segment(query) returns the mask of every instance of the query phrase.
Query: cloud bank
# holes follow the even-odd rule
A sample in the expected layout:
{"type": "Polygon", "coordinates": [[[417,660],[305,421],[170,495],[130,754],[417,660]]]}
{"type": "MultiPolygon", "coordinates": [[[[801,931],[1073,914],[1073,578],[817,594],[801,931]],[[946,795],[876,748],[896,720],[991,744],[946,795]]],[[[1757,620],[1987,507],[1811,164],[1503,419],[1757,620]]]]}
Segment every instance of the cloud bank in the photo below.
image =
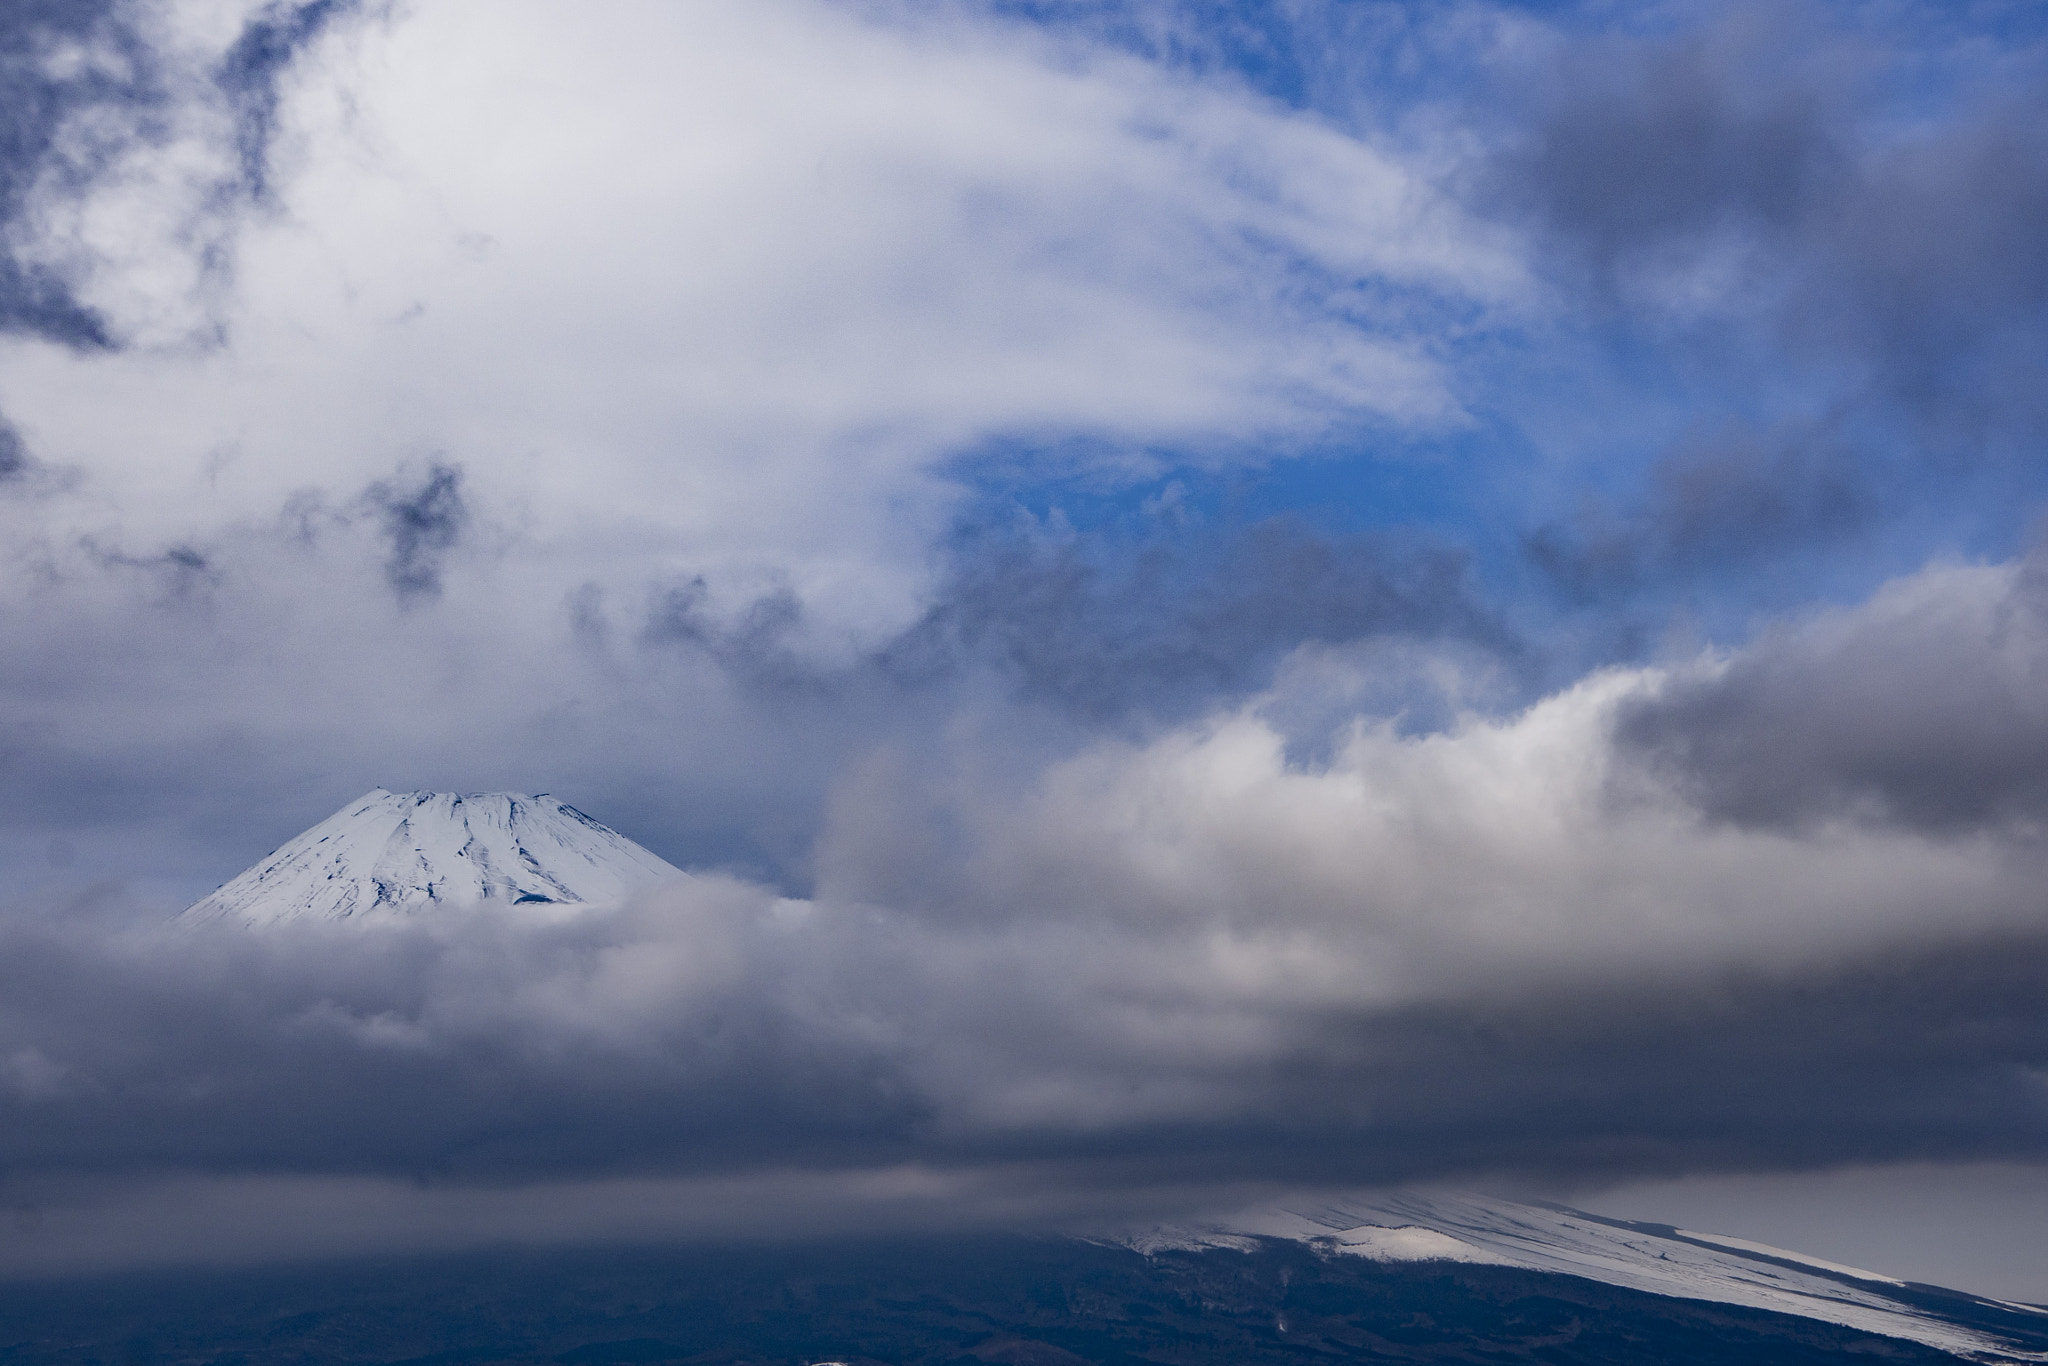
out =
{"type": "MultiPolygon", "coordinates": [[[[549,925],[459,913],[413,924],[205,932],[48,917],[14,923],[4,952],[4,1162],[16,1183],[175,1172],[464,1184],[765,1179],[873,1183],[892,1170],[1009,1192],[1000,1209],[1069,1220],[1133,1172],[1177,1202],[1261,1182],[1371,1183],[1454,1178],[1544,1183],[1859,1160],[2042,1159],[2048,1036],[2035,1005],[2048,972],[2038,820],[2019,781],[1957,799],[1939,770],[1887,788],[1889,741],[1970,718],[2040,647],[2032,566],[1928,571],[1850,612],[1816,617],[1726,658],[1599,674],[1524,711],[1417,734],[1357,721],[1323,764],[1289,763],[1272,696],[1141,742],[1100,742],[1017,785],[989,785],[970,743],[944,773],[875,753],[837,788],[807,899],[737,878],[701,874],[629,908],[549,925]],[[1895,700],[1915,663],[1970,682],[1953,699],[1895,700]],[[1831,719],[1801,727],[1786,695],[1831,719]]],[[[853,1217],[835,1196],[819,1224],[853,1217]]]]}

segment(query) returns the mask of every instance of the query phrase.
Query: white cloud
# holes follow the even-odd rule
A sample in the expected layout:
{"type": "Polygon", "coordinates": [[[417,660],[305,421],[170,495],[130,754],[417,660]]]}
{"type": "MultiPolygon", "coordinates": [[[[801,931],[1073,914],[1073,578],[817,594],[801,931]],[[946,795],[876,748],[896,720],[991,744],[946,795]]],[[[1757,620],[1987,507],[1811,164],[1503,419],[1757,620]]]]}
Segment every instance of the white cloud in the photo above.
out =
{"type": "MultiPolygon", "coordinates": [[[[783,577],[831,619],[859,629],[901,619],[924,573],[924,545],[952,497],[938,469],[953,453],[1004,433],[1093,434],[1117,443],[1179,442],[1212,449],[1363,418],[1404,424],[1449,421],[1458,403],[1422,332],[1366,295],[1392,287],[1463,307],[1511,300],[1520,287],[1514,257],[1391,155],[1310,120],[1139,63],[960,18],[890,25],[801,0],[673,6],[629,0],[579,7],[424,0],[387,20],[344,25],[284,76],[276,177],[282,212],[243,216],[227,295],[195,276],[207,191],[221,184],[220,110],[194,97],[190,136],[137,151],[68,213],[86,296],[142,345],[122,356],[82,356],[16,342],[0,360],[0,400],[47,458],[85,468],[95,498],[70,514],[75,525],[130,540],[192,538],[235,518],[267,517],[297,487],[355,488],[409,456],[464,463],[482,497],[524,522],[559,565],[627,572],[684,564],[749,587],[783,577]],[[228,328],[225,346],[187,346],[215,317],[228,328]]],[[[217,36],[220,16],[206,7],[181,21],[217,36]]]]}
{"type": "Polygon", "coordinates": [[[1289,763],[1286,738],[1263,717],[1273,698],[1142,745],[1105,743],[1053,766],[1024,794],[960,787],[905,796],[896,769],[846,789],[820,859],[824,896],[957,914],[964,934],[995,926],[1044,952],[1076,951],[1061,972],[1080,994],[1182,997],[1190,1008],[1378,1008],[1552,980],[1613,980],[1713,966],[1801,966],[1890,944],[2038,926],[2038,850],[1972,831],[1941,840],[1843,822],[1797,832],[1733,827],[1704,817],[1675,786],[1641,769],[1613,737],[1618,713],[1668,686],[1665,670],[1605,671],[1510,718],[1470,716],[1444,732],[1405,736],[1386,723],[1356,722],[1326,766],[1289,763]],[[944,846],[900,838],[934,807],[943,813],[944,846]],[[1096,936],[1142,942],[1143,952],[1102,954],[1078,946],[1096,936]]]}

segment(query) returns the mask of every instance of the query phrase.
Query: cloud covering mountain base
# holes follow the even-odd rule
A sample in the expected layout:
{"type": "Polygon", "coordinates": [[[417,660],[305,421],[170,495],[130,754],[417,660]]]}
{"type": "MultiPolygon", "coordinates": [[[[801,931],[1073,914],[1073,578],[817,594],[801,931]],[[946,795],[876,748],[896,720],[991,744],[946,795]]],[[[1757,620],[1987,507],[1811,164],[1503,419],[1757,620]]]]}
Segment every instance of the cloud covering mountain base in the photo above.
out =
{"type": "Polygon", "coordinates": [[[418,1219],[480,1201],[479,1229],[512,1228],[558,1199],[585,1209],[563,1227],[642,1227],[620,1189],[670,1190],[678,1229],[721,1227],[730,1191],[753,1190],[765,1227],[794,1236],[861,1221],[1075,1220],[1099,1205],[1181,1207],[1245,1187],[1490,1179],[1553,1189],[1648,1175],[1913,1160],[2039,1159],[2048,1105],[2048,931],[2039,918],[2044,855],[2027,788],[1934,815],[1921,786],[1893,796],[1885,747],[1931,723],[1883,706],[1915,660],[1940,660],[1967,701],[1949,728],[2013,707],[2016,738],[2043,643],[2032,568],[1934,570],[1725,657],[1598,674],[1519,713],[1419,734],[1358,722],[1314,765],[1288,761],[1281,692],[1144,742],[1096,743],[1013,787],[980,783],[972,743],[959,741],[945,770],[875,755],[837,790],[805,899],[734,875],[698,875],[627,904],[545,923],[451,906],[390,923],[175,927],[61,915],[12,920],[0,945],[0,1156],[18,1189],[143,1190],[160,1205],[213,1172],[251,1177],[226,1204],[328,1200],[354,1182],[422,1182],[418,1219]],[[1826,705],[1799,774],[1836,785],[1792,809],[1728,808],[1723,792],[1773,780],[1777,732],[1785,677],[1826,705]]]}

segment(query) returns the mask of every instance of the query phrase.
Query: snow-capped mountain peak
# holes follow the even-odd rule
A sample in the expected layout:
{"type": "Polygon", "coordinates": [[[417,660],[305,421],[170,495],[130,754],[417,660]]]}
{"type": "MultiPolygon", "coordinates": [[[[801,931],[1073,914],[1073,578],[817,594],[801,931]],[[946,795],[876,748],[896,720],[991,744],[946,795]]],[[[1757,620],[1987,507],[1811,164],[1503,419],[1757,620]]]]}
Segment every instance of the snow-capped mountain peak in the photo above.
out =
{"type": "Polygon", "coordinates": [[[551,796],[508,793],[392,792],[377,788],[292,840],[181,914],[178,922],[263,924],[407,915],[446,905],[600,905],[621,903],[636,891],[685,874],[641,846],[551,796]]]}

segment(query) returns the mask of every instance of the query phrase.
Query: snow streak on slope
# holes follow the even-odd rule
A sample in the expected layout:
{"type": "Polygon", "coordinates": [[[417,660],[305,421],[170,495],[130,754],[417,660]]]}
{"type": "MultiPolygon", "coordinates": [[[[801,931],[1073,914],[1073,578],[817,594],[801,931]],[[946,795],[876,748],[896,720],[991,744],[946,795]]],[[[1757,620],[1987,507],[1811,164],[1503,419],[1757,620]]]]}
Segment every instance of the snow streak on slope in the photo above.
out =
{"type": "Polygon", "coordinates": [[[638,890],[684,874],[651,852],[552,797],[515,794],[394,793],[378,788],[302,834],[183,913],[179,923],[229,922],[253,925],[305,920],[335,920],[410,913],[450,904],[558,905],[617,904],[638,890]]]}
{"type": "Polygon", "coordinates": [[[1610,1220],[1561,1207],[1455,1195],[1398,1194],[1259,1208],[1216,1221],[1157,1229],[1126,1240],[1139,1251],[1250,1247],[1259,1237],[1305,1241],[1334,1254],[1360,1255],[1383,1261],[1460,1261],[1571,1275],[1636,1290],[1799,1315],[1881,1335],[1912,1340],[1977,1362],[2048,1362],[2048,1354],[2023,1350],[1984,1327],[1955,1322],[1939,1301],[1952,1300],[1977,1320],[2012,1312],[1999,1302],[1945,1292],[1732,1239],[1710,1239],[1664,1226],[1610,1220]]]}

